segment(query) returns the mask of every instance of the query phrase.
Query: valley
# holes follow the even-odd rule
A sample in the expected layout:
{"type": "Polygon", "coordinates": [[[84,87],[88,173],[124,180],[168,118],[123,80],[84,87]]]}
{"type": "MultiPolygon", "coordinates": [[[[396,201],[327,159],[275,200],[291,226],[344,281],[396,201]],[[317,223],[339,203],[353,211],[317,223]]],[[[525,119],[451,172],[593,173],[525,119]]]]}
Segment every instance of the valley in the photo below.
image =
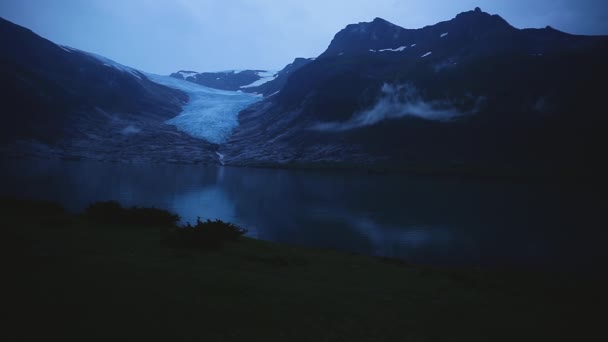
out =
{"type": "Polygon", "coordinates": [[[146,73],[93,54],[55,44],[7,21],[2,22],[2,38],[4,59],[12,63],[2,73],[8,113],[21,112],[8,118],[7,129],[0,147],[3,155],[127,162],[218,164],[283,168],[346,168],[440,173],[543,174],[557,169],[559,174],[601,173],[602,164],[596,157],[607,143],[602,127],[607,124],[603,111],[602,89],[592,81],[608,77],[608,38],[604,36],[576,36],[547,27],[542,29],[517,29],[502,18],[476,8],[443,22],[417,29],[405,29],[380,18],[349,25],[335,35],[325,52],[315,58],[297,58],[280,71],[252,70],[233,70],[217,72],[178,71],[167,77],[146,73]],[[53,58],[34,58],[28,51],[47,54],[53,58]],[[24,38],[18,41],[13,37],[16,32],[24,38]]]}

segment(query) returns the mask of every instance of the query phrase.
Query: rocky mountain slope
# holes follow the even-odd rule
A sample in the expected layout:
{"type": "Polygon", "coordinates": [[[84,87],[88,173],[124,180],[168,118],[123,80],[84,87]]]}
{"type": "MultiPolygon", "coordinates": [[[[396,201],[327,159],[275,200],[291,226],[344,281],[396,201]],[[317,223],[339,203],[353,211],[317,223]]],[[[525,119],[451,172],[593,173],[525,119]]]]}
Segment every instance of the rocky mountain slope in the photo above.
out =
{"type": "Polygon", "coordinates": [[[276,72],[263,70],[234,70],[218,72],[204,72],[200,73],[193,71],[179,71],[170,75],[172,77],[177,79],[184,80],[204,86],[216,89],[234,91],[239,91],[267,96],[275,95],[285,84],[289,76],[298,69],[314,60],[314,58],[297,58],[280,71],[276,72]]]}
{"type": "Polygon", "coordinates": [[[189,99],[185,92],[153,82],[142,72],[119,64],[101,56],[58,45],[37,35],[31,31],[0,18],[0,98],[2,105],[0,135],[0,155],[17,157],[34,156],[47,158],[86,159],[121,161],[189,162],[218,163],[217,145],[191,136],[165,123],[170,119],[178,115],[189,99]]]}

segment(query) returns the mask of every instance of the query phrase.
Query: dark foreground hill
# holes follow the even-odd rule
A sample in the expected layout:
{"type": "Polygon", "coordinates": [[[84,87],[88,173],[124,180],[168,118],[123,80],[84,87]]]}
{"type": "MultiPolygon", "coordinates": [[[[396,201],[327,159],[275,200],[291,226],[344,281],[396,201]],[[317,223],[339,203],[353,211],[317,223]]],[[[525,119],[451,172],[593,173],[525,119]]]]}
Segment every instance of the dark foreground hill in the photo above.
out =
{"type": "Polygon", "coordinates": [[[262,340],[267,341],[544,341],[588,340],[602,333],[605,279],[576,273],[559,275],[539,272],[457,269],[447,270],[411,265],[406,262],[286,246],[248,239],[232,242],[219,249],[205,250],[176,248],[166,245],[158,228],[92,223],[81,217],[67,215],[57,206],[3,202],[0,211],[6,227],[3,231],[3,251],[11,258],[4,270],[9,298],[3,303],[7,314],[5,332],[17,340],[32,341],[50,336],[62,340],[106,341],[110,339],[161,341],[219,340],[224,341],[262,340]]]}

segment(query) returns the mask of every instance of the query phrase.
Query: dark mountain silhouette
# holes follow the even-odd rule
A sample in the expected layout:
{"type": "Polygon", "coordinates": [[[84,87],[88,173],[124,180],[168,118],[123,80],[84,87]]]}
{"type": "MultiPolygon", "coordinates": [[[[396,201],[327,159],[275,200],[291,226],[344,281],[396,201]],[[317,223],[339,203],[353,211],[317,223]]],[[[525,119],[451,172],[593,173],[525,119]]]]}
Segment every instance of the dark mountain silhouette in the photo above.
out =
{"type": "Polygon", "coordinates": [[[608,36],[573,36],[548,27],[543,29],[516,29],[500,17],[476,10],[457,15],[451,20],[415,30],[405,29],[378,18],[371,22],[349,25],[337,34],[326,51],[315,60],[295,71],[278,94],[240,113],[240,126],[222,152],[229,163],[245,165],[382,165],[388,167],[419,165],[483,165],[487,166],[548,168],[596,164],[607,141],[602,131],[607,122],[605,114],[602,83],[608,76],[608,36]]]}
{"type": "Polygon", "coordinates": [[[0,18],[0,99],[2,103],[2,120],[0,144],[2,154],[17,155],[58,156],[68,158],[82,158],[112,160],[154,159],[160,161],[186,160],[215,161],[215,147],[177,132],[172,126],[165,125],[164,121],[177,115],[189,98],[185,93],[152,82],[141,72],[121,65],[105,58],[71,48],[60,46],[39,36],[27,29],[0,18]],[[173,151],[163,150],[162,146],[170,146],[175,144],[173,151]]]}
{"type": "Polygon", "coordinates": [[[237,91],[260,94],[266,96],[273,95],[280,91],[287,81],[288,77],[299,68],[309,63],[315,59],[309,58],[296,58],[293,62],[289,64],[279,72],[274,72],[262,70],[244,70],[238,71],[234,70],[221,72],[204,72],[200,73],[193,71],[179,71],[170,75],[172,77],[184,80],[208,87],[222,90],[237,91]]]}
{"type": "Polygon", "coordinates": [[[169,75],[175,78],[184,80],[212,88],[223,90],[234,91],[240,90],[253,92],[248,86],[262,80],[272,79],[275,73],[263,70],[234,70],[219,72],[205,72],[199,73],[192,71],[181,71],[169,75]]]}
{"type": "Polygon", "coordinates": [[[57,155],[69,158],[89,158],[105,160],[141,160],[216,163],[220,155],[226,164],[310,167],[340,166],[420,169],[424,171],[463,169],[518,169],[557,173],[567,170],[601,173],[606,136],[603,131],[606,124],[603,81],[608,77],[608,36],[573,36],[549,27],[542,29],[516,29],[500,17],[475,9],[444,22],[418,29],[405,29],[381,19],[350,25],[337,33],[325,52],[315,59],[298,58],[276,74],[257,70],[222,73],[179,72],[172,76],[211,87],[262,94],[267,98],[241,112],[238,127],[228,142],[220,146],[187,136],[164,122],[179,113],[188,99],[186,93],[151,82],[145,74],[102,57],[55,44],[5,20],[0,20],[0,81],[3,106],[2,151],[16,154],[57,155]]]}
{"type": "Polygon", "coordinates": [[[182,103],[187,100],[187,96],[180,92],[151,82],[141,73],[135,70],[121,69],[100,60],[94,56],[77,50],[56,45],[52,42],[38,36],[31,31],[0,18],[1,75],[4,121],[2,137],[6,139],[18,136],[38,137],[52,140],[69,132],[71,117],[79,112],[96,110],[119,112],[123,115],[142,114],[162,118],[170,118],[180,111],[182,103]]]}

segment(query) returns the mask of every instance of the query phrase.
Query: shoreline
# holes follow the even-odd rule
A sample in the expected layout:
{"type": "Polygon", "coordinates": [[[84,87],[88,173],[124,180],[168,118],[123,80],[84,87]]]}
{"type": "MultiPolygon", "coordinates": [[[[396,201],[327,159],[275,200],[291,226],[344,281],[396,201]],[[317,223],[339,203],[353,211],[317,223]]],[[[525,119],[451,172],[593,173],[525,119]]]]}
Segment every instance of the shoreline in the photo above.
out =
{"type": "Polygon", "coordinates": [[[556,165],[541,167],[510,167],[469,163],[411,163],[367,165],[335,162],[301,163],[264,163],[238,164],[207,163],[203,161],[185,162],[187,161],[170,160],[165,162],[149,160],[96,159],[74,156],[56,156],[52,157],[36,155],[0,155],[0,159],[8,161],[13,160],[20,160],[69,162],[85,162],[119,164],[166,165],[174,165],[212,167],[246,168],[268,170],[278,170],[304,172],[346,173],[359,175],[408,176],[425,178],[458,179],[469,181],[498,182],[509,182],[539,184],[562,184],[569,185],[584,184],[594,182],[605,183],[603,168],[584,167],[580,168],[563,167],[556,165]]]}
{"type": "Polygon", "coordinates": [[[233,341],[248,339],[271,341],[303,341],[442,340],[449,339],[476,341],[563,339],[567,336],[593,335],[601,318],[592,314],[593,310],[602,309],[606,280],[535,272],[450,269],[419,266],[388,259],[284,245],[247,238],[225,244],[218,249],[202,250],[169,247],[163,243],[161,229],[92,223],[79,216],[70,215],[67,221],[56,220],[51,211],[39,206],[26,219],[19,210],[3,210],[3,216],[9,223],[4,240],[12,260],[9,275],[14,270],[18,302],[16,307],[8,307],[18,326],[36,326],[37,329],[21,330],[21,334],[33,339],[38,335],[99,340],[115,337],[175,341],[198,339],[233,341]]]}

